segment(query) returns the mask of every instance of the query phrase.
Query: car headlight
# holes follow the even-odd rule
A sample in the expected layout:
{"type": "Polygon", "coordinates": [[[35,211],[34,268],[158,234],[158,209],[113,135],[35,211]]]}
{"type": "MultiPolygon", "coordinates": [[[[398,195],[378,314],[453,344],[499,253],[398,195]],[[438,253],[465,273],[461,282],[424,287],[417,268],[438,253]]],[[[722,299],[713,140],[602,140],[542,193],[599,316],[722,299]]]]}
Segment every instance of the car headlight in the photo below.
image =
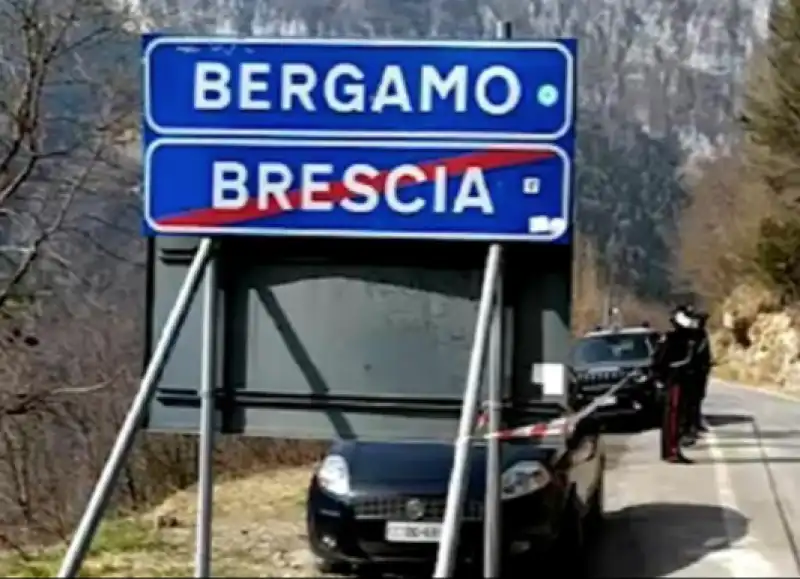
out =
{"type": "Polygon", "coordinates": [[[637,373],[633,378],[633,381],[638,384],[643,384],[647,382],[648,378],[646,374],[641,373],[637,373]]]}
{"type": "Polygon", "coordinates": [[[346,461],[342,456],[336,455],[328,455],[322,462],[317,472],[317,479],[321,488],[330,493],[339,496],[344,496],[350,493],[349,469],[346,461]]]}
{"type": "Polygon", "coordinates": [[[521,461],[516,463],[504,471],[501,478],[501,495],[504,500],[512,499],[532,493],[546,486],[551,480],[550,474],[542,464],[536,461],[521,461]]]}

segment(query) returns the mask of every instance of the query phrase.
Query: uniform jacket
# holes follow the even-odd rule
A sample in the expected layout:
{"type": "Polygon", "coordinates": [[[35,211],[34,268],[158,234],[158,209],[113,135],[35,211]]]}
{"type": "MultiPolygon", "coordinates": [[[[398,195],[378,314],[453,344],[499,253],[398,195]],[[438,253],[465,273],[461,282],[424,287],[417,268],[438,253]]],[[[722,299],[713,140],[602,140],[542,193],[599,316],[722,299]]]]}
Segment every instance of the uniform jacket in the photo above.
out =
{"type": "Polygon", "coordinates": [[[686,360],[690,354],[694,354],[695,344],[696,340],[691,331],[683,329],[673,329],[665,333],[654,355],[653,368],[658,375],[665,378],[676,373],[683,373],[687,371],[690,366],[683,366],[679,368],[672,368],[672,364],[686,360]]]}

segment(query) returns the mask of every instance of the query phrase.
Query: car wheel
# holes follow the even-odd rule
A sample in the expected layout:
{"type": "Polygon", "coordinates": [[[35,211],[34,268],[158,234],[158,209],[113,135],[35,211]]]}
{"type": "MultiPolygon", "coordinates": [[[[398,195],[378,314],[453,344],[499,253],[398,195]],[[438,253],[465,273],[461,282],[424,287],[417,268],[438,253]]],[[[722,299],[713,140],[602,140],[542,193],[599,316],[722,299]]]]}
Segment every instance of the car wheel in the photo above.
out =
{"type": "Polygon", "coordinates": [[[662,411],[659,401],[657,399],[647,401],[642,407],[639,412],[639,423],[643,428],[648,429],[658,426],[660,424],[662,411]]]}
{"type": "Polygon", "coordinates": [[[598,485],[591,498],[588,511],[585,516],[584,523],[584,536],[588,542],[593,542],[598,538],[601,532],[604,521],[604,472],[601,471],[598,485]]]}
{"type": "Polygon", "coordinates": [[[320,573],[329,574],[347,575],[352,573],[352,566],[347,563],[342,561],[332,560],[321,558],[317,558],[315,561],[315,567],[320,573]]]}
{"type": "Polygon", "coordinates": [[[579,577],[587,576],[588,565],[583,523],[580,511],[573,497],[565,510],[559,535],[556,539],[551,560],[551,571],[560,575],[579,577]]]}
{"type": "Polygon", "coordinates": [[[351,566],[349,573],[352,576],[356,578],[368,578],[370,579],[383,576],[382,569],[380,566],[369,564],[363,564],[365,565],[351,566]]]}

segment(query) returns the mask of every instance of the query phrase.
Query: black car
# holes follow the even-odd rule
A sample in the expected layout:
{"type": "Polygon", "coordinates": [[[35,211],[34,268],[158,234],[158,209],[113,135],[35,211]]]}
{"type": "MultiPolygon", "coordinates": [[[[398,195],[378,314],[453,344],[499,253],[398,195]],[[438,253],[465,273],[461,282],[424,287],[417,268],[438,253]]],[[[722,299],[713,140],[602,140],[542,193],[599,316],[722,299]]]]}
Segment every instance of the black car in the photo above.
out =
{"type": "Polygon", "coordinates": [[[574,398],[579,408],[608,393],[609,389],[630,373],[636,371],[634,376],[612,396],[605,396],[597,413],[600,416],[638,415],[648,420],[654,419],[660,415],[661,395],[659,384],[653,380],[649,371],[652,365],[655,347],[660,335],[657,331],[646,327],[623,327],[593,331],[577,340],[571,352],[571,364],[573,375],[574,398]]]}
{"type": "MultiPolygon", "coordinates": [[[[362,573],[381,565],[434,564],[453,458],[453,445],[444,443],[336,442],[316,471],[310,484],[307,501],[307,523],[310,546],[322,572],[362,573]]],[[[503,556],[543,556],[549,561],[560,560],[560,570],[579,564],[583,542],[602,520],[605,452],[599,429],[587,420],[585,427],[579,426],[565,444],[545,444],[523,440],[503,442],[502,451],[503,470],[502,483],[503,556]]],[[[459,544],[459,564],[477,564],[482,557],[485,478],[485,445],[476,445],[472,451],[467,495],[459,544]]]]}

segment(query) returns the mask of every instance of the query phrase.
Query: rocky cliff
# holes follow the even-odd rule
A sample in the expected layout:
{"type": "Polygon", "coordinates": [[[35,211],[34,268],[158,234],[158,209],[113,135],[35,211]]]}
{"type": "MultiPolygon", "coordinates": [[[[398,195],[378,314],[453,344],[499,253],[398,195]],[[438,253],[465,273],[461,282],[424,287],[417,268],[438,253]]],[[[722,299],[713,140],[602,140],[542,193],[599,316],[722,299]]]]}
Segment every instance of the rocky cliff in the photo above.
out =
{"type": "Polygon", "coordinates": [[[720,376],[747,383],[771,385],[789,391],[800,392],[800,307],[783,304],[773,293],[754,282],[736,287],[721,307],[719,315],[720,328],[713,333],[712,339],[715,357],[718,363],[717,372],[720,376]]]}

